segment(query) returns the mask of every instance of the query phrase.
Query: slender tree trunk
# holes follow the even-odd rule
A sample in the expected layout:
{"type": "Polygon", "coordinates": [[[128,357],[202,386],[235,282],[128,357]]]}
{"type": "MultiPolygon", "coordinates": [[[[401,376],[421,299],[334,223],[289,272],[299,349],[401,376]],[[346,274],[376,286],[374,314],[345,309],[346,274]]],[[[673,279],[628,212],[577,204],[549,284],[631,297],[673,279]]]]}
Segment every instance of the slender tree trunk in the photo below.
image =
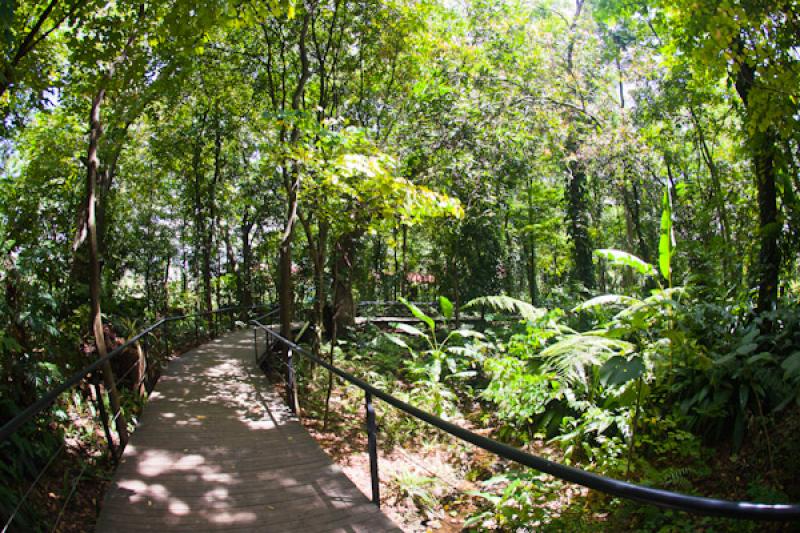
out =
{"type": "Polygon", "coordinates": [[[321,220],[317,223],[318,228],[316,236],[313,235],[311,221],[306,217],[301,217],[308,243],[308,247],[314,269],[314,282],[315,286],[314,309],[315,337],[313,348],[314,354],[319,357],[324,330],[324,309],[327,298],[324,281],[325,261],[327,251],[328,227],[327,222],[321,220]]]}
{"type": "Polygon", "coordinates": [[[393,228],[393,233],[394,243],[393,248],[394,270],[393,297],[395,301],[398,299],[398,295],[402,295],[401,274],[399,265],[398,250],[398,235],[397,224],[393,228]],[[398,292],[398,287],[400,284],[400,292],[398,292]]]}
{"type": "Polygon", "coordinates": [[[169,289],[169,274],[171,263],[171,256],[168,256],[164,270],[164,273],[162,281],[163,299],[163,316],[168,316],[169,312],[169,300],[170,296],[169,289]]]}
{"type": "Polygon", "coordinates": [[[408,297],[407,292],[407,279],[408,273],[407,250],[407,246],[408,226],[404,224],[402,226],[402,265],[401,286],[400,284],[401,292],[402,297],[408,297]]]}
{"type": "MultiPolygon", "coordinates": [[[[238,264],[235,251],[231,237],[229,228],[226,226],[223,233],[225,245],[226,261],[226,273],[230,275],[231,279],[235,280],[236,301],[240,303],[243,299],[242,288],[241,270],[238,264]]],[[[233,302],[231,302],[231,306],[234,306],[233,302]]]]}
{"type": "MultiPolygon", "coordinates": [[[[300,184],[300,170],[298,161],[284,160],[284,184],[287,195],[287,214],[279,250],[279,280],[278,294],[280,313],[281,333],[285,338],[292,340],[291,326],[294,313],[294,289],[292,269],[292,245],[298,208],[298,191],[300,184]],[[290,170],[286,170],[288,165],[292,166],[290,170]]],[[[298,112],[302,109],[305,92],[305,86],[311,74],[311,70],[307,46],[308,31],[311,18],[310,12],[306,9],[303,18],[301,31],[298,39],[299,73],[299,78],[291,97],[291,107],[294,112],[298,112]]],[[[295,124],[291,132],[290,141],[293,146],[299,141],[300,131],[295,124]]],[[[282,96],[286,96],[285,89],[282,96]]]]}
{"type": "Polygon", "coordinates": [[[297,192],[295,185],[288,185],[287,215],[279,250],[278,300],[280,312],[281,335],[292,341],[292,325],[294,310],[294,289],[292,267],[292,243],[294,236],[294,230],[297,214],[297,192]]]}
{"type": "MultiPolygon", "coordinates": [[[[99,166],[98,149],[99,140],[102,134],[102,128],[100,118],[100,111],[105,95],[105,89],[101,88],[93,99],[90,116],[90,134],[87,158],[87,226],[89,242],[91,317],[91,327],[94,336],[99,358],[104,358],[107,354],[102,319],[100,297],[100,262],[98,254],[98,246],[96,220],[97,188],[97,179],[99,166]]],[[[128,439],[126,418],[121,411],[119,394],[116,388],[115,379],[110,362],[106,361],[103,365],[103,376],[105,388],[108,392],[113,412],[112,416],[116,416],[116,427],[122,447],[126,444],[128,439]]]]}
{"type": "Polygon", "coordinates": [[[534,217],[532,181],[529,176],[527,191],[527,213],[528,229],[526,242],[527,246],[528,266],[528,285],[531,304],[535,306],[538,304],[537,262],[536,237],[532,228],[534,223],[534,217]]]}
{"type": "Polygon", "coordinates": [[[689,108],[697,134],[698,142],[703,159],[708,169],[714,197],[714,204],[719,220],[721,233],[724,243],[728,244],[730,240],[728,216],[718,168],[709,148],[704,132],[697,113],[694,107],[689,108]]]}
{"type": "Polygon", "coordinates": [[[245,218],[241,226],[242,250],[242,264],[240,270],[240,277],[241,287],[240,291],[241,295],[241,300],[240,302],[243,307],[251,307],[253,303],[252,268],[252,250],[251,235],[253,224],[245,218]]]}

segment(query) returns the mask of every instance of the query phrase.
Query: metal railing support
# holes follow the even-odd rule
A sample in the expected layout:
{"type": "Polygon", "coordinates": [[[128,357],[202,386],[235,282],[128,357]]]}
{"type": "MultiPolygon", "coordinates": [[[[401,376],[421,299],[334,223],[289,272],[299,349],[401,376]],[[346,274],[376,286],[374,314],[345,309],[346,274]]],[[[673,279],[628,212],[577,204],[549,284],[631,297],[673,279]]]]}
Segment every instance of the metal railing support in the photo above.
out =
{"type": "Polygon", "coordinates": [[[368,440],[368,448],[370,463],[371,486],[373,503],[380,509],[380,490],[378,466],[377,437],[377,429],[376,418],[372,399],[372,395],[369,391],[365,391],[365,399],[366,421],[368,440]]]}
{"type": "Polygon", "coordinates": [[[299,404],[297,394],[297,387],[295,377],[293,350],[290,347],[287,351],[287,384],[289,404],[291,410],[295,415],[299,414],[299,404]]]}
{"type": "Polygon", "coordinates": [[[165,357],[169,358],[170,354],[170,349],[169,332],[170,334],[169,325],[169,321],[165,320],[163,323],[163,332],[165,343],[165,357]]]}
{"type": "Polygon", "coordinates": [[[254,326],[253,330],[254,334],[254,358],[257,365],[259,363],[258,358],[258,328],[254,326]]]}
{"type": "Polygon", "coordinates": [[[290,354],[295,352],[363,390],[367,396],[367,419],[370,442],[370,460],[373,488],[373,500],[379,503],[377,461],[377,441],[373,410],[371,414],[371,396],[375,396],[386,403],[463,441],[474,445],[503,458],[553,476],[565,481],[603,492],[610,495],[661,507],[675,509],[692,513],[739,519],[784,521],[800,521],[800,504],[767,504],[702,497],[664,490],[603,476],[528,453],[516,448],[471,431],[413,406],[328,362],[321,359],[256,320],[250,322],[288,349],[290,354]]]}
{"type": "Polygon", "coordinates": [[[141,377],[137,386],[141,394],[143,386],[145,393],[149,392],[147,385],[147,375],[149,371],[150,366],[148,356],[148,334],[143,337],[142,347],[144,363],[144,368],[141,373],[141,377]]]}

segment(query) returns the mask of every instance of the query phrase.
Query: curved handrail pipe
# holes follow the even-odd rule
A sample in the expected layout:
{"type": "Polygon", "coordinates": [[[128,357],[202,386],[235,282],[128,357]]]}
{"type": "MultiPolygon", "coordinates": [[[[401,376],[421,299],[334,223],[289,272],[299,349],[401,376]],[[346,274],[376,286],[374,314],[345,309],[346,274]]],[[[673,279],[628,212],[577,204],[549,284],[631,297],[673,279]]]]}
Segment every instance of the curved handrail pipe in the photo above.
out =
{"type": "Polygon", "coordinates": [[[691,513],[741,519],[783,521],[800,521],[800,504],[766,504],[734,501],[696,496],[650,487],[595,474],[581,469],[565,465],[537,456],[470,431],[411,405],[381,390],[353,375],[321,359],[257,321],[250,321],[281,343],[347,381],[402,411],[460,439],[504,458],[564,480],[615,496],[661,507],[675,509],[691,513]]]}

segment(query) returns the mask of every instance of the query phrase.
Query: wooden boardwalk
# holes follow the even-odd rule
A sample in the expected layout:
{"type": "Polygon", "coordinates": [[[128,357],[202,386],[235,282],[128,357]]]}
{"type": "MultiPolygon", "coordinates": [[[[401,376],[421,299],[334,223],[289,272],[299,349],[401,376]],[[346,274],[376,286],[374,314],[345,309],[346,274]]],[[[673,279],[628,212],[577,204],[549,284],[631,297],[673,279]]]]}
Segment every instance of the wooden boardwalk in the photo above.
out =
{"type": "Polygon", "coordinates": [[[308,532],[323,531],[362,532],[400,531],[332,462],[300,423],[296,421],[254,362],[252,331],[244,329],[190,351],[170,363],[149,400],[107,492],[96,528],[97,532],[167,531],[299,531],[308,532]]]}

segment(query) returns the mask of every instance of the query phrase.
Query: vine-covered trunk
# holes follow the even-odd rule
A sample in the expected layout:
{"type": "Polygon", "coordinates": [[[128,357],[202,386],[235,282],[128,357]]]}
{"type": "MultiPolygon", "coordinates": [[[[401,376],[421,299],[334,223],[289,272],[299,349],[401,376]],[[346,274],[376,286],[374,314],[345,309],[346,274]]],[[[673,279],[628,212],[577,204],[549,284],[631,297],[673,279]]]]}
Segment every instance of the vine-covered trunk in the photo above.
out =
{"type": "MultiPolygon", "coordinates": [[[[567,230],[573,245],[572,251],[573,259],[573,275],[575,280],[583,284],[585,288],[590,290],[594,288],[595,282],[594,268],[592,255],[593,251],[589,230],[588,202],[586,189],[587,185],[587,178],[585,169],[581,163],[573,159],[567,165],[568,173],[567,194],[567,230]]],[[[575,156],[577,149],[577,141],[569,140],[570,152],[575,156]]]]}
{"type": "Polygon", "coordinates": [[[537,261],[536,236],[533,230],[534,220],[533,191],[531,178],[529,176],[527,191],[527,218],[528,226],[527,237],[524,241],[524,246],[527,258],[527,270],[529,297],[532,305],[538,305],[537,261]]]}
{"type": "MultiPolygon", "coordinates": [[[[87,155],[87,194],[86,198],[87,214],[87,227],[89,246],[90,280],[91,329],[95,340],[98,356],[101,360],[107,355],[102,318],[100,298],[100,263],[98,251],[98,244],[96,218],[97,194],[97,180],[99,165],[98,148],[99,140],[102,134],[102,128],[100,118],[100,110],[105,94],[105,88],[100,88],[93,99],[90,115],[90,128],[89,145],[87,155]]],[[[128,439],[126,418],[121,411],[120,400],[110,362],[106,360],[102,367],[103,373],[104,385],[109,395],[112,409],[112,416],[116,417],[116,427],[122,447],[126,444],[128,439]]]]}
{"type": "Polygon", "coordinates": [[[781,227],[778,221],[777,194],[775,179],[775,135],[770,131],[759,133],[753,136],[753,158],[758,195],[759,227],[760,246],[758,261],[758,294],[757,309],[759,313],[771,310],[777,304],[779,275],[781,257],[779,242],[781,227]]]}
{"type": "MultiPolygon", "coordinates": [[[[781,255],[779,245],[781,226],[778,220],[776,173],[777,133],[770,127],[765,130],[758,129],[750,134],[749,145],[756,183],[759,220],[759,239],[760,243],[758,261],[756,272],[758,289],[757,304],[756,308],[759,314],[773,309],[777,302],[781,255]]],[[[744,61],[736,75],[736,89],[748,113],[751,112],[749,98],[750,93],[755,83],[755,68],[744,61]]]]}

